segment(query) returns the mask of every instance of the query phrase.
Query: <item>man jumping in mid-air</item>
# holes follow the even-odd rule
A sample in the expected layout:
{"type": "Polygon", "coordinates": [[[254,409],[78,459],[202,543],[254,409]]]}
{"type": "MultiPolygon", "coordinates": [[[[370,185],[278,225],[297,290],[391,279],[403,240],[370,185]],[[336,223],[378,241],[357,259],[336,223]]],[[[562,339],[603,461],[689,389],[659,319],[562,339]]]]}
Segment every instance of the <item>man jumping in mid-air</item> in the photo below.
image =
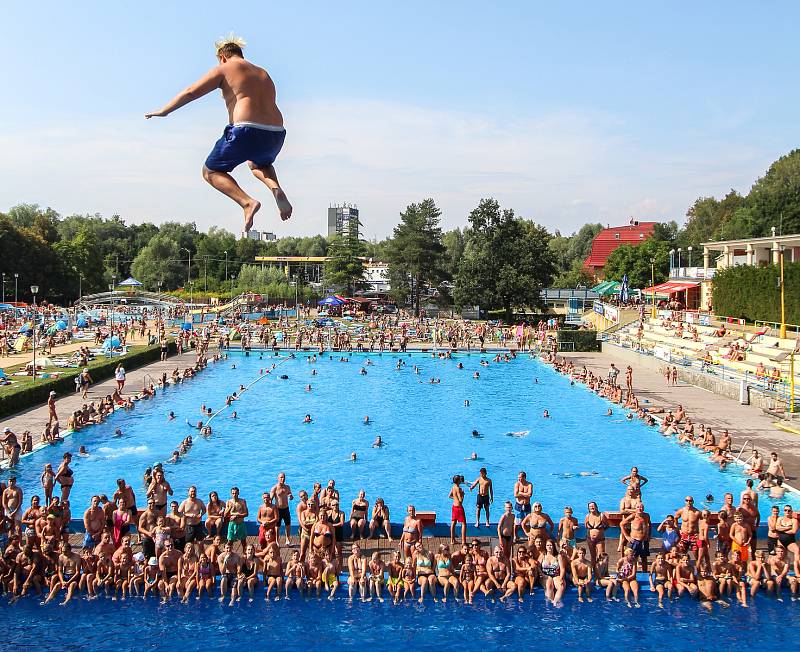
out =
{"type": "Polygon", "coordinates": [[[204,164],[203,176],[212,186],[232,199],[243,208],[245,221],[244,229],[247,233],[252,227],[255,214],[262,205],[242,190],[229,173],[240,164],[246,161],[254,175],[271,189],[282,220],[290,219],[292,207],[278,181],[273,164],[284,143],[285,133],[282,115],[276,104],[276,91],[273,81],[265,70],[245,60],[242,51],[244,40],[232,36],[216,43],[216,54],[219,64],[198,81],[180,93],[159,111],[146,114],[146,118],[163,117],[216,89],[221,89],[229,114],[229,122],[204,164]]]}

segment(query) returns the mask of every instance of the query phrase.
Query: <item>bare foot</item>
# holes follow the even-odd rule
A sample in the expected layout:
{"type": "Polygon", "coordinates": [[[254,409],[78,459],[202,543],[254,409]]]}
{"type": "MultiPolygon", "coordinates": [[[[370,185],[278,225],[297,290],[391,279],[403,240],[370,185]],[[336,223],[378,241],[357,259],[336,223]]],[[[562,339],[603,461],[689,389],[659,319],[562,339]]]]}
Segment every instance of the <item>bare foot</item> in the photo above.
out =
{"type": "Polygon", "coordinates": [[[252,203],[246,205],[243,210],[244,210],[245,221],[244,230],[245,232],[249,232],[253,225],[254,220],[254,216],[261,206],[261,203],[253,199],[252,203]]]}
{"type": "Polygon", "coordinates": [[[273,192],[281,218],[284,221],[288,220],[291,216],[293,209],[285,193],[282,189],[275,189],[273,192]]]}

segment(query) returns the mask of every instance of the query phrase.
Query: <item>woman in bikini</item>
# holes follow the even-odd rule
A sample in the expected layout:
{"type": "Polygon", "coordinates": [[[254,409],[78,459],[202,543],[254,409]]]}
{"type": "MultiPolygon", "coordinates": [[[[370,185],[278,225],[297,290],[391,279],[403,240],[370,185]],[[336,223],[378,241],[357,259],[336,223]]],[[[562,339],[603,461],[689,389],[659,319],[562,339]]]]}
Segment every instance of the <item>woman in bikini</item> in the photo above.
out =
{"type": "Polygon", "coordinates": [[[420,594],[418,602],[422,603],[427,588],[434,602],[437,602],[436,591],[437,582],[433,566],[433,559],[430,553],[423,546],[421,542],[417,542],[412,556],[412,560],[416,569],[417,582],[420,588],[420,594]]]}
{"type": "Polygon", "coordinates": [[[639,607],[638,599],[639,587],[636,577],[636,560],[633,549],[625,547],[623,556],[617,561],[617,579],[623,588],[624,596],[627,606],[632,607],[629,598],[631,592],[633,595],[633,606],[639,607]]]}
{"type": "Polygon", "coordinates": [[[552,540],[548,539],[545,544],[545,552],[540,560],[542,577],[542,585],[545,590],[545,597],[555,606],[559,606],[566,587],[565,576],[565,570],[562,557],[557,550],[555,544],[552,540]]]}
{"type": "Polygon", "coordinates": [[[248,544],[245,550],[245,554],[241,560],[241,565],[237,576],[238,582],[238,593],[240,597],[246,588],[249,595],[249,601],[252,602],[254,598],[254,594],[259,582],[258,575],[261,565],[260,561],[256,555],[255,548],[252,544],[248,544]]]}
{"type": "Polygon", "coordinates": [[[407,509],[407,515],[403,524],[403,530],[401,538],[404,559],[410,557],[416,544],[421,538],[421,533],[422,527],[418,518],[417,520],[415,509],[413,505],[409,505],[407,509]]]}
{"type": "Polygon", "coordinates": [[[545,541],[551,538],[555,527],[553,522],[549,515],[543,512],[541,503],[535,502],[532,507],[533,511],[525,517],[521,523],[521,527],[528,537],[529,546],[530,548],[536,537],[540,537],[545,541]]]}
{"type": "Polygon", "coordinates": [[[463,599],[465,604],[472,604],[473,597],[475,590],[476,568],[471,554],[467,554],[465,557],[459,573],[459,581],[463,589],[463,599]]]}
{"type": "MultiPolygon", "coordinates": [[[[412,557],[408,556],[406,559],[401,573],[402,583],[402,599],[405,600],[409,595],[413,600],[415,593],[416,571],[412,557]]],[[[399,589],[397,595],[400,595],[399,589]]]]}
{"type": "Polygon", "coordinates": [[[367,524],[367,515],[369,507],[369,503],[365,497],[365,492],[363,489],[359,491],[358,498],[352,501],[351,512],[349,520],[350,522],[352,541],[356,541],[365,537],[365,532],[367,524]]]}
{"type": "Polygon", "coordinates": [[[69,466],[72,460],[72,455],[68,452],[64,453],[62,461],[55,474],[54,480],[61,486],[61,501],[66,501],[69,497],[71,489],[74,484],[73,470],[69,466]]]}
{"type": "Polygon", "coordinates": [[[333,530],[325,518],[321,518],[315,522],[311,531],[311,552],[321,557],[326,551],[332,554],[335,552],[334,539],[334,535],[333,530]]]}
{"type": "Polygon", "coordinates": [[[224,505],[220,501],[216,490],[209,493],[209,499],[207,505],[206,528],[210,536],[215,536],[225,531],[223,524],[224,505]]]}
{"type": "Polygon", "coordinates": [[[454,596],[458,596],[458,580],[453,570],[453,566],[449,548],[446,544],[441,544],[438,553],[435,557],[437,580],[439,584],[443,589],[444,594],[442,602],[446,604],[448,592],[451,589],[454,596]]]}
{"type": "Polygon", "coordinates": [[[609,525],[605,514],[600,512],[596,502],[593,501],[588,503],[588,513],[585,518],[584,524],[587,534],[587,546],[589,549],[591,563],[593,567],[596,565],[598,556],[605,552],[605,531],[608,529],[609,525]]]}
{"type": "Polygon", "coordinates": [[[516,554],[511,561],[511,574],[506,593],[502,596],[501,600],[507,599],[516,591],[519,603],[523,603],[523,595],[527,587],[532,595],[533,589],[531,570],[531,563],[526,548],[521,545],[516,548],[516,554]]]}

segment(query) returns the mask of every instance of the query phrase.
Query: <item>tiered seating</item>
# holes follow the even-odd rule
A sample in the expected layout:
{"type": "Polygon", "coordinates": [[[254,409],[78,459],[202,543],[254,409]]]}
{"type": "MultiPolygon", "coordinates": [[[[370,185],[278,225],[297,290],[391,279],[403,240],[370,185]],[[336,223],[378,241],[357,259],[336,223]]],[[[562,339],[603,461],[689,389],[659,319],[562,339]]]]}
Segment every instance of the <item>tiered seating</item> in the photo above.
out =
{"type": "MultiPolygon", "coordinates": [[[[697,330],[698,341],[693,340],[689,330],[690,324],[684,324],[683,337],[677,337],[675,328],[667,328],[664,319],[646,319],[641,339],[638,339],[638,321],[620,330],[619,334],[621,343],[632,348],[642,348],[651,353],[656,346],[667,347],[672,356],[685,359],[685,363],[698,367],[702,366],[702,360],[708,353],[713,364],[720,364],[754,378],[760,362],[768,375],[775,368],[779,369],[785,379],[789,369],[788,362],[789,356],[795,344],[794,340],[778,338],[771,334],[745,327],[732,330],[729,324],[725,324],[727,332],[723,337],[717,337],[714,332],[719,329],[719,325],[710,326],[690,325],[697,330]],[[744,350],[744,360],[736,360],[729,357],[733,344],[744,350]]],[[[796,367],[796,382],[800,382],[800,359],[796,367]]]]}

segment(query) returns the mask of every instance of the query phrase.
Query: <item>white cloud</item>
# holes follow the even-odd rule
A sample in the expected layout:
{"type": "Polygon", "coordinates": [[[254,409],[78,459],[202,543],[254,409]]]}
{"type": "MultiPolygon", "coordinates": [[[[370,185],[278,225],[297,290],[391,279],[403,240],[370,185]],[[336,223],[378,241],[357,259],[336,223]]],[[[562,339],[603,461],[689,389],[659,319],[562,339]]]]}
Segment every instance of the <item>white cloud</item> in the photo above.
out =
{"type": "MultiPolygon", "coordinates": [[[[625,223],[630,215],[642,218],[679,219],[698,195],[723,193],[732,186],[745,190],[779,153],[698,140],[694,134],[664,150],[663,146],[634,140],[616,117],[569,110],[538,115],[534,108],[514,122],[502,122],[475,110],[453,111],[376,101],[334,100],[283,106],[288,128],[287,144],[275,167],[296,209],[292,221],[281,225],[273,206],[266,201],[255,226],[285,235],[322,233],[328,204],[335,202],[356,202],[362,209],[365,235],[382,237],[390,233],[400,211],[409,203],[432,195],[443,210],[445,227],[461,225],[481,197],[490,196],[553,229],[570,232],[586,221],[625,223]]],[[[96,121],[78,120],[68,124],[40,124],[0,134],[1,210],[24,200],[49,205],[63,213],[84,212],[119,213],[131,221],[196,220],[202,229],[216,224],[238,233],[241,217],[238,207],[201,181],[200,167],[223,125],[217,121],[220,107],[208,103],[160,120],[144,121],[140,116],[123,116],[96,121]]],[[[248,192],[270,199],[266,190],[243,167],[234,174],[248,192]]]]}

